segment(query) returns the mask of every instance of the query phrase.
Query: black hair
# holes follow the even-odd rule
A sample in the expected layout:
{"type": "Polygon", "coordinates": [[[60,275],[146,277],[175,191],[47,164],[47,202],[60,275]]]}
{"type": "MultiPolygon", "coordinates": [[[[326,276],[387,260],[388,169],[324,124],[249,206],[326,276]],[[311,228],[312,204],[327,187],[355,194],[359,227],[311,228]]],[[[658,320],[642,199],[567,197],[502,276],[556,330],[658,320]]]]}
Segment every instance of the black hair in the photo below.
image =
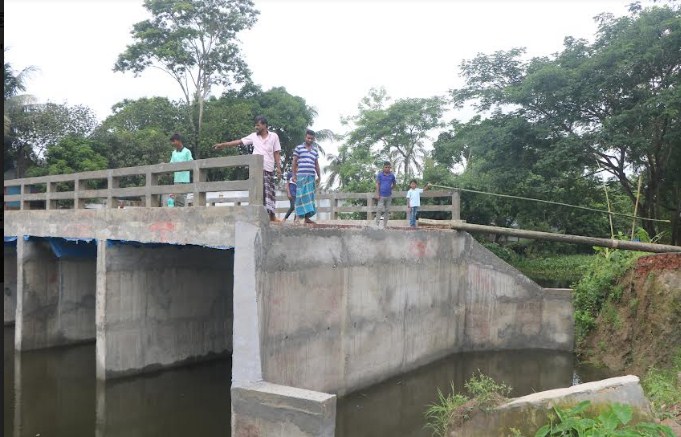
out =
{"type": "Polygon", "coordinates": [[[257,123],[264,124],[265,126],[269,126],[268,125],[267,119],[264,116],[260,115],[259,115],[255,117],[255,121],[256,125],[257,123]]]}
{"type": "Polygon", "coordinates": [[[391,163],[388,161],[384,161],[383,166],[387,166],[385,165],[391,166],[391,163]]]}
{"type": "Polygon", "coordinates": [[[306,130],[306,135],[308,135],[315,136],[315,132],[313,130],[309,129],[306,130]]]}
{"type": "Polygon", "coordinates": [[[175,133],[170,137],[170,141],[174,141],[177,140],[181,142],[182,142],[182,138],[180,134],[179,133],[175,133]]]}
{"type": "Polygon", "coordinates": [[[418,183],[416,179],[413,179],[410,181],[410,184],[413,183],[419,184],[418,183]]]}

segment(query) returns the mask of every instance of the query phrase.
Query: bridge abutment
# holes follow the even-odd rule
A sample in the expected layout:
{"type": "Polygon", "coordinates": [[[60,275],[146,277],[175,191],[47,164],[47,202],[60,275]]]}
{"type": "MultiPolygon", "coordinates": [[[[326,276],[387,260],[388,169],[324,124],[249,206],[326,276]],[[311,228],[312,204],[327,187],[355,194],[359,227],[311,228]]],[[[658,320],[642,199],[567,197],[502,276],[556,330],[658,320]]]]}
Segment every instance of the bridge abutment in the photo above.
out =
{"type": "Polygon", "coordinates": [[[99,243],[97,262],[97,305],[96,324],[97,376],[101,379],[140,373],[193,361],[203,360],[223,355],[232,349],[233,251],[194,246],[181,246],[165,244],[145,244],[108,241],[99,243]]]}
{"type": "Polygon", "coordinates": [[[23,351],[78,343],[93,340],[95,336],[95,258],[84,253],[73,256],[69,253],[56,253],[65,246],[63,241],[51,241],[46,238],[17,238],[17,294],[15,346],[18,351],[23,351]]]}

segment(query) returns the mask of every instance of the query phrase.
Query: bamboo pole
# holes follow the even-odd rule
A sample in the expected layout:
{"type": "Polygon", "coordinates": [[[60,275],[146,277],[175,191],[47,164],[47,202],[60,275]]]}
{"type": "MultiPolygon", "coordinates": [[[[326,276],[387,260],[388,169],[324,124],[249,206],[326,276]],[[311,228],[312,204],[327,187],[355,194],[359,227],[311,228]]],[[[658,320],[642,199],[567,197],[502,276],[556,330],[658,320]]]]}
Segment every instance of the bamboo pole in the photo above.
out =
{"type": "MultiPolygon", "coordinates": [[[[516,237],[543,240],[556,241],[577,244],[585,244],[593,246],[609,247],[614,249],[631,250],[655,253],[681,252],[681,246],[677,246],[609,239],[590,237],[535,231],[481,225],[455,221],[445,222],[449,228],[470,232],[491,233],[514,236],[516,237]]],[[[445,223],[439,220],[419,219],[419,225],[434,225],[439,226],[445,223]]]]}

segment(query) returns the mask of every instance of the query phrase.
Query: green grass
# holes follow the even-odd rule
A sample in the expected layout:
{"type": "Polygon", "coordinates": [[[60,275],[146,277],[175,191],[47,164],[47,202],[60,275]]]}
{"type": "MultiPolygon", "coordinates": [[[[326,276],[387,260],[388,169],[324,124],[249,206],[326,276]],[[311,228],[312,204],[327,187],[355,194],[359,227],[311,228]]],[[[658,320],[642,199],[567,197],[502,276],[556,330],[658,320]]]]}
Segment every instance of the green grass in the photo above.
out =
{"type": "Polygon", "coordinates": [[[672,417],[681,411],[681,382],[677,381],[678,375],[681,370],[681,346],[676,351],[671,368],[665,369],[651,368],[643,378],[641,382],[645,393],[651,404],[654,414],[661,419],[672,417]]]}
{"type": "Polygon", "coordinates": [[[548,281],[554,281],[567,284],[573,284],[579,281],[585,274],[594,257],[593,255],[556,255],[537,258],[519,257],[508,262],[527,276],[532,279],[539,282],[548,281]]]}
{"type": "Polygon", "coordinates": [[[506,396],[511,392],[512,388],[504,383],[498,383],[490,377],[483,374],[479,371],[463,384],[471,397],[456,392],[454,385],[450,382],[450,393],[446,395],[438,388],[438,400],[434,403],[429,405],[425,413],[426,423],[425,427],[431,430],[433,436],[440,437],[446,436],[450,427],[458,425],[469,418],[471,414],[477,410],[485,412],[495,407],[506,400],[506,396]]]}

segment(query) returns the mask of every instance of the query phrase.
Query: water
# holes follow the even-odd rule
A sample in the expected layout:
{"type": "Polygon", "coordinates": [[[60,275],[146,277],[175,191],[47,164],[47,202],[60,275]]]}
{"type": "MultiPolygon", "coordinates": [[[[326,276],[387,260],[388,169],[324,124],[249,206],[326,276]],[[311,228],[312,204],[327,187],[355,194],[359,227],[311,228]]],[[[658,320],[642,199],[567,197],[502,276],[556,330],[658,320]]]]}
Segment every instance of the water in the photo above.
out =
{"type": "MultiPolygon", "coordinates": [[[[95,436],[100,437],[173,436],[230,436],[230,402],[229,395],[231,360],[219,360],[195,366],[106,382],[97,382],[95,375],[95,348],[93,344],[14,354],[14,329],[5,327],[4,332],[4,436],[27,437],[52,437],[95,436]]],[[[464,381],[478,370],[514,387],[512,397],[611,376],[575,364],[573,354],[547,351],[512,351],[457,354],[338,400],[336,435],[340,437],[429,436],[424,427],[423,413],[429,404],[436,400],[438,387],[446,392],[451,380],[458,390],[463,390],[464,381]]]]}

